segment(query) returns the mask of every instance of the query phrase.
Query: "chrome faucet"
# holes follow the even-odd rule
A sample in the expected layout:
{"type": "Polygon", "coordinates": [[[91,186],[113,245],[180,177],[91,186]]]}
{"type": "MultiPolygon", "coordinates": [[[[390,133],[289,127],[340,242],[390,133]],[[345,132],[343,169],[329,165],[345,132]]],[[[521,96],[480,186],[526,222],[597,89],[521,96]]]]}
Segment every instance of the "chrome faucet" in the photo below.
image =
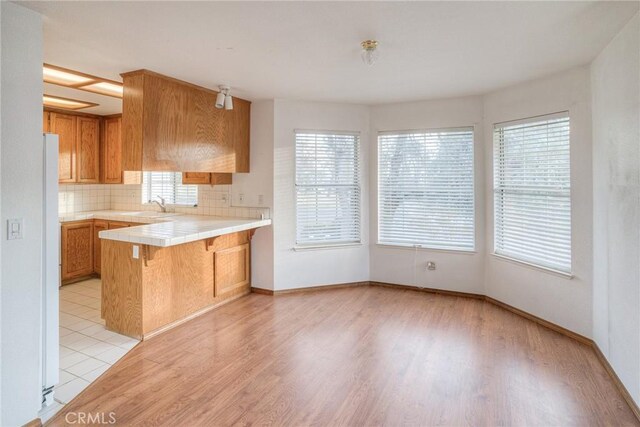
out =
{"type": "Polygon", "coordinates": [[[160,199],[160,201],[154,200],[152,200],[152,203],[155,203],[160,207],[161,211],[161,212],[166,213],[167,211],[165,200],[165,199],[160,196],[157,196],[158,199],[160,199]]]}

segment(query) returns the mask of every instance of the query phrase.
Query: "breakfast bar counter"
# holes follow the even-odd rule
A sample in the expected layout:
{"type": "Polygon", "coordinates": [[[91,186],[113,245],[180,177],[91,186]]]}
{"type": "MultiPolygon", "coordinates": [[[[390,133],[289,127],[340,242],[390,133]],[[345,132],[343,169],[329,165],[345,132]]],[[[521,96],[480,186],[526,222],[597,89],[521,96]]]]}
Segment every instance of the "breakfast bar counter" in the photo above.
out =
{"type": "Polygon", "coordinates": [[[108,329],[139,339],[145,339],[212,309],[249,293],[251,288],[251,239],[258,228],[270,225],[271,219],[253,219],[223,218],[189,215],[164,216],[160,222],[99,232],[102,246],[101,260],[102,268],[102,314],[108,329]]]}

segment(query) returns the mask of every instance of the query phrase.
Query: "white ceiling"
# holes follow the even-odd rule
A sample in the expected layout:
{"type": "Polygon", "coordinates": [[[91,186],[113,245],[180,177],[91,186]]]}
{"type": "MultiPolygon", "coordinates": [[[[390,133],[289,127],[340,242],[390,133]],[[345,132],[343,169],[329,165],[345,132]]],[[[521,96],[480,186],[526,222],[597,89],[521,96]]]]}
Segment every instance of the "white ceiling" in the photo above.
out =
{"type": "Polygon", "coordinates": [[[117,80],[121,72],[145,68],[211,88],[223,83],[230,84],[235,95],[249,99],[283,98],[372,104],[479,94],[590,62],[638,10],[639,2],[156,2],[31,2],[21,3],[44,14],[45,62],[117,80]],[[380,59],[369,68],[360,61],[360,41],[372,37],[380,41],[380,59]]]}

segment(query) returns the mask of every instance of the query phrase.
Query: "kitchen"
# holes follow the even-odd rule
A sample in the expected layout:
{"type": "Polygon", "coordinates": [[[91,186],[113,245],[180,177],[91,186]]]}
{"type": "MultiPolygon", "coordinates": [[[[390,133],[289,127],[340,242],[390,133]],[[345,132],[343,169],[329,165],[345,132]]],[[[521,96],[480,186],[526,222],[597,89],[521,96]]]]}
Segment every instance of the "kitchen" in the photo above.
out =
{"type": "Polygon", "coordinates": [[[49,409],[51,413],[70,400],[138,342],[249,293],[251,289],[251,240],[257,229],[270,224],[269,211],[260,195],[255,206],[248,206],[242,193],[237,198],[241,206],[232,206],[230,188],[237,173],[250,173],[250,102],[225,94],[145,70],[123,73],[123,84],[54,65],[44,64],[44,132],[58,136],[58,212],[60,224],[60,379],[54,390],[55,404],[49,409]],[[82,297],[99,299],[86,302],[82,297]],[[71,89],[75,98],[68,98],[71,89]]]}

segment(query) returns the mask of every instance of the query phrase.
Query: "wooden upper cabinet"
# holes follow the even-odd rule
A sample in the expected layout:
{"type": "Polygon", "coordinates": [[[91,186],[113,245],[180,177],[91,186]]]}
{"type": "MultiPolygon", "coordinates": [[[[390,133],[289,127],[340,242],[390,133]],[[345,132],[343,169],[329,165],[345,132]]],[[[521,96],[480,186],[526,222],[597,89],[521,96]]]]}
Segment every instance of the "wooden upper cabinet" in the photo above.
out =
{"type": "Polygon", "coordinates": [[[100,120],[97,118],[83,117],[76,117],[77,123],[77,182],[82,183],[100,183],[100,120]]]}
{"type": "Polygon", "coordinates": [[[122,183],[123,179],[122,160],[121,126],[122,122],[122,117],[113,117],[104,119],[103,132],[103,156],[102,160],[103,182],[109,184],[122,183]]]}
{"type": "Polygon", "coordinates": [[[49,132],[58,135],[59,143],[58,175],[60,183],[73,183],[77,181],[76,169],[77,139],[77,117],[73,115],[63,114],[52,112],[44,112],[49,118],[49,132]]]}
{"type": "Polygon", "coordinates": [[[182,172],[182,184],[211,184],[211,174],[206,172],[182,172]]]}
{"type": "Polygon", "coordinates": [[[122,127],[123,169],[129,171],[146,170],[233,173],[240,171],[248,171],[248,144],[250,103],[234,97],[234,110],[215,109],[217,92],[145,70],[140,70],[122,74],[124,86],[122,127]]]}
{"type": "Polygon", "coordinates": [[[226,184],[228,185],[232,184],[232,173],[217,173],[195,172],[182,172],[182,184],[202,184],[219,185],[226,184]]]}

